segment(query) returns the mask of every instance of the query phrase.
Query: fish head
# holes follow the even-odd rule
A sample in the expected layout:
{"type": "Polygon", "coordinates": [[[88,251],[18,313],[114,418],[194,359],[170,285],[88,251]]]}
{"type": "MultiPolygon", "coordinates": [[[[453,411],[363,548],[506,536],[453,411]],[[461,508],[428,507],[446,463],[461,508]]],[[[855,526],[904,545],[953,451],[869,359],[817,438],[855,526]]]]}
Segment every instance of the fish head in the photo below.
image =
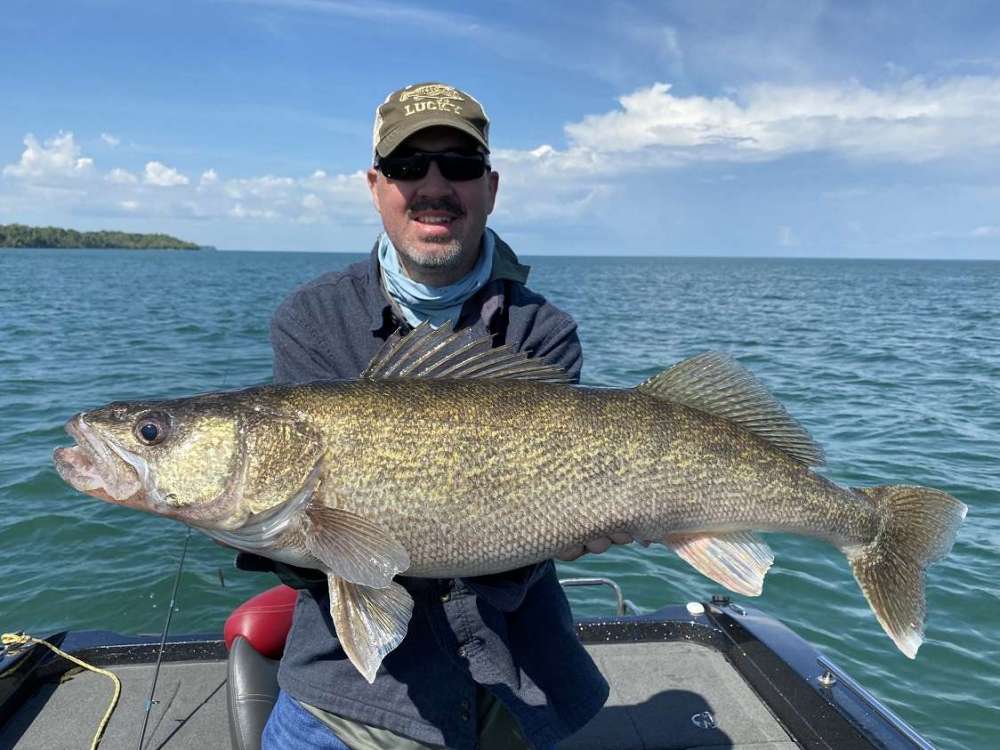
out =
{"type": "Polygon", "coordinates": [[[53,457],[57,471],[64,480],[76,489],[109,502],[193,522],[198,520],[210,522],[238,470],[239,442],[239,415],[225,404],[197,398],[171,402],[115,402],[96,410],[77,414],[66,423],[65,429],[78,443],[72,448],[56,448],[53,457]]]}
{"type": "Polygon", "coordinates": [[[270,403],[264,393],[252,391],[208,394],[174,401],[113,403],[96,410],[77,414],[66,423],[66,430],[77,442],[76,447],[55,449],[54,462],[59,475],[77,490],[112,503],[174,518],[202,529],[239,529],[251,515],[269,510],[314,489],[323,452],[321,440],[298,415],[286,413],[278,403],[270,403]]]}

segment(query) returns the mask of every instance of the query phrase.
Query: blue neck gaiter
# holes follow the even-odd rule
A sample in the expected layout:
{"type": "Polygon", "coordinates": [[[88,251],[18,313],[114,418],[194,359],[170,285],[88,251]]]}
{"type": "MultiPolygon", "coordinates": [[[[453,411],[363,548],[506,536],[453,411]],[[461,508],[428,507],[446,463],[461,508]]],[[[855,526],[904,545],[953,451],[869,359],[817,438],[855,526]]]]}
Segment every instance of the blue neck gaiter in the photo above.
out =
{"type": "Polygon", "coordinates": [[[396,249],[384,232],[380,235],[378,243],[378,256],[384,288],[401,309],[409,325],[416,326],[427,320],[435,329],[449,320],[454,326],[458,319],[463,303],[485,285],[492,273],[495,248],[495,240],[492,230],[486,229],[483,235],[481,251],[476,264],[470,273],[455,283],[442,287],[428,286],[412,280],[401,266],[396,249]]]}

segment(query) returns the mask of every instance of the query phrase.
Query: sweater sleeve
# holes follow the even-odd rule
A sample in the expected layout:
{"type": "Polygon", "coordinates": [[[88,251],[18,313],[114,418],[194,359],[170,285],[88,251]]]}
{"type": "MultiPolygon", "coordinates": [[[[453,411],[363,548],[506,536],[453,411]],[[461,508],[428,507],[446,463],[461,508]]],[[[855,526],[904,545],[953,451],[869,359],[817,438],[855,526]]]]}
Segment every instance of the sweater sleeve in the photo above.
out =
{"type": "Polygon", "coordinates": [[[336,369],[320,349],[320,337],[314,329],[299,312],[294,309],[293,300],[287,300],[276,312],[271,322],[270,337],[273,353],[273,379],[275,384],[287,384],[302,383],[334,377],[336,369]]]}
{"type": "Polygon", "coordinates": [[[576,322],[564,314],[559,326],[555,327],[535,346],[533,356],[543,358],[548,362],[559,366],[569,375],[573,383],[579,383],[583,360],[582,347],[579,339],[576,322]]]}

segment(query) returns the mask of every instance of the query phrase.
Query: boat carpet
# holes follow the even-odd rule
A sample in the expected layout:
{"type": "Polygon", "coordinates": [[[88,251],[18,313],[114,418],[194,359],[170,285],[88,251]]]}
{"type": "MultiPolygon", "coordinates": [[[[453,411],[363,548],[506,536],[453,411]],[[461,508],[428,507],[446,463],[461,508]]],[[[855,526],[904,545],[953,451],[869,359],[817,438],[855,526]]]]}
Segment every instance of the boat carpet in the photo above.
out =
{"type": "MultiPolygon", "coordinates": [[[[796,747],[769,711],[718,651],[695,643],[675,642],[607,643],[586,646],[613,687],[608,702],[599,715],[578,734],[559,745],[560,750],[714,750],[725,748],[744,750],[792,750],[796,747]]],[[[152,709],[144,747],[148,750],[184,750],[229,747],[224,661],[163,663],[157,687],[157,703],[152,709]]],[[[109,680],[88,672],[78,672],[58,683],[43,685],[0,730],[0,748],[20,750],[74,750],[87,747],[112,693],[109,680]]],[[[101,744],[102,750],[135,750],[153,670],[152,664],[114,666],[123,684],[122,697],[101,744]]]]}
{"type": "Polygon", "coordinates": [[[794,750],[798,748],[764,704],[718,651],[700,644],[676,641],[672,642],[616,643],[588,645],[588,650],[611,685],[609,698],[601,712],[578,733],[559,745],[559,750],[713,750],[717,748],[738,748],[744,750],[794,750]]]}
{"type": "MultiPolygon", "coordinates": [[[[225,749],[230,746],[226,697],[226,665],[223,661],[169,663],[162,664],[156,690],[157,703],[152,708],[143,747],[147,750],[225,749]]],[[[0,747],[21,750],[79,750],[88,748],[111,697],[113,688],[110,680],[91,672],[78,671],[57,684],[44,684],[0,731],[0,747]]],[[[154,669],[153,664],[118,665],[110,668],[122,682],[121,697],[100,745],[101,750],[136,749],[154,669]]]]}

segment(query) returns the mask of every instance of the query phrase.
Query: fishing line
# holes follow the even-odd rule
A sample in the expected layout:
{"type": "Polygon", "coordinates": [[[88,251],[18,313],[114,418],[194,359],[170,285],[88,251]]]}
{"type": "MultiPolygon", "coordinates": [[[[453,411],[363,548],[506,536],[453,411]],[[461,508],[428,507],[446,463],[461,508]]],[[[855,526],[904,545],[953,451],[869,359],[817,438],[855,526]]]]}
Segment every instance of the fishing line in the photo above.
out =
{"type": "Polygon", "coordinates": [[[145,713],[138,744],[138,750],[142,750],[143,743],[152,706],[154,702],[154,695],[165,646],[165,642],[174,610],[176,597],[192,529],[188,526],[174,581],[165,623],[162,631],[157,659],[151,686],[145,706],[145,713]]]}

